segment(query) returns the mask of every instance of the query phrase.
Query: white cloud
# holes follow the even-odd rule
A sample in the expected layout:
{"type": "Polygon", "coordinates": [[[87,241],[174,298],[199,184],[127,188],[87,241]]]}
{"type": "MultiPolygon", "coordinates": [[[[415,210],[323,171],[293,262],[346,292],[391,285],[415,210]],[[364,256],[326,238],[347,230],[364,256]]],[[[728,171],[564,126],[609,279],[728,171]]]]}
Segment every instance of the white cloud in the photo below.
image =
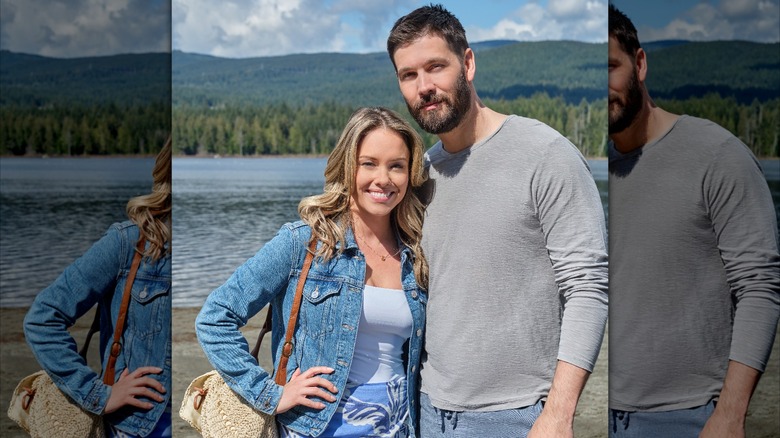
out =
{"type": "Polygon", "coordinates": [[[721,0],[719,7],[720,10],[725,17],[735,18],[748,17],[753,17],[759,12],[758,7],[760,3],[768,3],[757,0],[731,0],[725,1],[721,0]]]}
{"type": "Polygon", "coordinates": [[[271,56],[292,53],[309,53],[351,50],[362,47],[369,51],[384,51],[386,33],[401,10],[410,9],[413,0],[337,0],[329,3],[318,0],[229,0],[216,3],[206,0],[173,0],[173,36],[174,48],[178,50],[229,57],[271,56]]]}
{"type": "Polygon", "coordinates": [[[733,39],[766,42],[775,42],[780,41],[780,8],[778,0],[723,0],[717,6],[707,3],[700,3],[685,12],[662,28],[654,28],[641,25],[638,30],[640,41],[651,41],[667,39],[683,39],[700,41],[713,40],[729,40],[733,39]]]}
{"type": "Polygon", "coordinates": [[[563,18],[564,17],[569,17],[580,16],[580,14],[585,13],[587,7],[586,2],[579,0],[548,0],[548,10],[552,16],[563,18]]]}
{"type": "MultiPolygon", "coordinates": [[[[354,14],[358,16],[361,26],[358,32],[360,40],[363,46],[370,49],[376,47],[379,51],[384,50],[387,36],[393,23],[404,13],[408,12],[417,7],[415,0],[337,0],[332,9],[339,14],[354,14]]],[[[346,26],[344,30],[355,31],[354,26],[346,26]]]]}
{"type": "Polygon", "coordinates": [[[549,0],[546,7],[538,3],[530,2],[522,6],[490,28],[481,28],[473,26],[467,27],[467,34],[469,41],[473,42],[496,39],[512,39],[528,41],[551,40],[573,40],[595,42],[603,42],[607,40],[607,3],[602,1],[562,0],[549,0]]]}
{"type": "Polygon", "coordinates": [[[170,49],[169,19],[170,15],[169,3],[164,0],[87,0],[53,1],[2,0],[2,48],[13,51],[59,57],[101,56],[119,53],[164,52],[170,49]]]}
{"type": "Polygon", "coordinates": [[[294,48],[296,44],[316,44],[326,48],[328,42],[318,38],[312,41],[313,36],[334,33],[332,16],[317,8],[321,6],[316,1],[309,7],[304,0],[281,1],[269,0],[229,0],[216,3],[208,0],[173,0],[173,21],[174,48],[186,51],[233,57],[252,56],[258,53],[270,54],[281,53],[294,48]]]}

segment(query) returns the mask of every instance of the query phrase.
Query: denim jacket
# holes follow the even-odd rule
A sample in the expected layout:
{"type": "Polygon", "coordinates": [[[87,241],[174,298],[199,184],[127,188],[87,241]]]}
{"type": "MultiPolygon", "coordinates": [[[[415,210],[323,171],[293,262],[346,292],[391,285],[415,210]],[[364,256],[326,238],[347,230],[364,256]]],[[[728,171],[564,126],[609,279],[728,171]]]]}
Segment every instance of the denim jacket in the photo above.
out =
{"type": "MultiPolygon", "coordinates": [[[[311,230],[303,221],[285,224],[275,237],[261,248],[256,255],[239,267],[227,282],[209,295],[196,321],[198,339],[209,360],[233,390],[250,403],[256,410],[272,414],[280,401],[283,387],[276,384],[269,370],[262,369],[250,354],[246,340],[238,329],[270,302],[273,307],[272,353],[275,369],[278,365],[297,283],[307,251],[311,230]]],[[[348,229],[344,251],[327,261],[315,257],[305,283],[298,321],[293,340],[294,346],[286,371],[288,381],[298,367],[302,372],[314,366],[329,366],[335,373],[320,375],[338,388],[337,401],[343,393],[351,365],[362,308],[366,266],[365,259],[355,242],[352,232],[348,229]]],[[[410,249],[404,247],[401,253],[402,285],[414,320],[407,349],[407,378],[411,431],[417,423],[419,368],[427,296],[415,281],[410,249]]],[[[280,423],[302,434],[317,436],[322,433],[336,410],[338,403],[317,399],[326,405],[322,410],[298,406],[276,416],[280,423]]]]}
{"type": "MultiPolygon", "coordinates": [[[[37,360],[59,388],[85,410],[97,414],[102,414],[110,395],[111,387],[103,383],[102,376],[97,375],[78,354],[76,343],[67,330],[71,326],[97,303],[101,302],[100,347],[103,368],[107,365],[114,329],[121,303],[125,285],[135,251],[139,230],[134,223],[127,221],[111,226],[102,238],[63,272],[56,281],[37,295],[24,320],[24,330],[27,341],[37,360]]],[[[119,429],[133,435],[146,436],[151,432],[170,401],[171,387],[171,258],[168,254],[156,262],[144,257],[136,274],[122,338],[122,349],[116,363],[115,376],[116,381],[124,369],[134,370],[142,366],[155,366],[163,369],[163,373],[147,375],[161,382],[166,389],[163,403],[139,397],[142,401],[149,401],[154,405],[149,411],[127,406],[104,416],[105,420],[119,429]]]]}

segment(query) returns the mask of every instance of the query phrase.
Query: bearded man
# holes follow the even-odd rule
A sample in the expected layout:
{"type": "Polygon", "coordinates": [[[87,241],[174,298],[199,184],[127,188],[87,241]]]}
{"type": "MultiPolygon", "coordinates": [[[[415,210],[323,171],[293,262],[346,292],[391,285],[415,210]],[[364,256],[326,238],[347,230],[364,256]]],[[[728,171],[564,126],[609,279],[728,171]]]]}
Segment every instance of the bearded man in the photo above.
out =
{"type": "Polygon", "coordinates": [[[421,420],[419,437],[573,437],[573,418],[578,399],[597,358],[607,315],[607,262],[604,216],[596,185],[581,154],[566,138],[542,122],[518,116],[499,114],[482,104],[473,85],[477,64],[460,22],[440,5],[424,6],[397,20],[388,39],[388,52],[396,71],[399,87],[411,113],[423,130],[439,135],[440,141],[427,152],[430,200],[424,225],[422,245],[429,264],[430,276],[424,351],[421,367],[421,420]]]}
{"type": "Polygon", "coordinates": [[[625,15],[610,4],[609,10],[610,256],[610,334],[609,338],[610,438],[651,437],[742,437],[749,400],[769,357],[780,313],[780,259],[777,241],[777,225],[771,196],[757,160],[739,139],[713,122],[689,116],[670,114],[654,104],[644,84],[648,73],[647,55],[640,46],[635,27],[625,15]]]}

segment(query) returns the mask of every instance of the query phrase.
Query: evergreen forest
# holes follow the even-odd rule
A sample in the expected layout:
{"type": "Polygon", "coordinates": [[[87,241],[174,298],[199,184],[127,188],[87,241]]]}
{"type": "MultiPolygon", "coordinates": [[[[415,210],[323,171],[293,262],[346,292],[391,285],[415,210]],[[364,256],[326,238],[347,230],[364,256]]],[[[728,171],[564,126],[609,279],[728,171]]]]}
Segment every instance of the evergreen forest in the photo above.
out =
{"type": "MultiPolygon", "coordinates": [[[[411,121],[399,92],[389,57],[384,53],[360,54],[323,53],[237,59],[183,53],[130,55],[62,60],[1,51],[0,56],[0,155],[93,155],[154,153],[171,131],[176,153],[187,155],[250,156],[292,154],[328,154],[352,111],[361,106],[388,106],[411,121]]],[[[650,69],[647,84],[656,104],[670,111],[708,118],[739,136],[758,157],[777,157],[780,114],[780,43],[768,44],[733,41],[700,43],[673,41],[646,44],[650,69]]],[[[607,45],[567,41],[525,42],[495,41],[475,44],[477,71],[475,86],[484,103],[495,110],[540,119],[565,135],[588,157],[604,157],[607,143],[607,45]]],[[[435,136],[420,132],[429,146],[436,141],[435,136]]]]}

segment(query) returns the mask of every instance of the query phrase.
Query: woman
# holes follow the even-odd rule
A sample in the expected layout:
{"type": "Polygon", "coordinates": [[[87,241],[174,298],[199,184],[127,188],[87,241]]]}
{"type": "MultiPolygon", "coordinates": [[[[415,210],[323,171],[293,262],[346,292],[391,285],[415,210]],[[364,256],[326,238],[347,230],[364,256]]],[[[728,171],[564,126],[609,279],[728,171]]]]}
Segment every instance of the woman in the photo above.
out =
{"type": "Polygon", "coordinates": [[[423,184],[422,142],[413,129],[394,112],[380,108],[362,108],[352,115],[326,165],[324,193],[303,199],[298,207],[302,221],[284,225],[276,236],[242,266],[224,284],[210,294],[196,321],[198,338],[208,358],[232,389],[259,411],[276,415],[281,437],[317,437],[414,436],[415,408],[426,296],[421,286],[427,285],[427,269],[420,245],[423,206],[412,190],[423,184]],[[296,286],[310,239],[318,241],[314,260],[305,283],[298,321],[293,340],[294,347],[287,369],[287,384],[279,387],[268,372],[257,365],[238,329],[270,302],[273,310],[272,356],[276,367],[281,355],[282,343],[296,286]]]}
{"type": "Polygon", "coordinates": [[[153,171],[154,184],[151,194],[130,199],[126,209],[130,220],[112,225],[103,237],[61,274],[54,283],[38,294],[24,320],[24,331],[28,343],[38,361],[62,391],[86,411],[103,415],[107,435],[120,437],[171,436],[170,383],[171,379],[170,294],[171,272],[170,242],[171,234],[171,142],[170,137],[157,157],[153,171]],[[146,238],[145,251],[133,285],[123,335],[123,346],[116,361],[115,383],[110,387],[79,357],[74,340],[66,329],[96,304],[100,302],[100,350],[105,373],[116,323],[128,274],[139,237],[146,238]]]}

